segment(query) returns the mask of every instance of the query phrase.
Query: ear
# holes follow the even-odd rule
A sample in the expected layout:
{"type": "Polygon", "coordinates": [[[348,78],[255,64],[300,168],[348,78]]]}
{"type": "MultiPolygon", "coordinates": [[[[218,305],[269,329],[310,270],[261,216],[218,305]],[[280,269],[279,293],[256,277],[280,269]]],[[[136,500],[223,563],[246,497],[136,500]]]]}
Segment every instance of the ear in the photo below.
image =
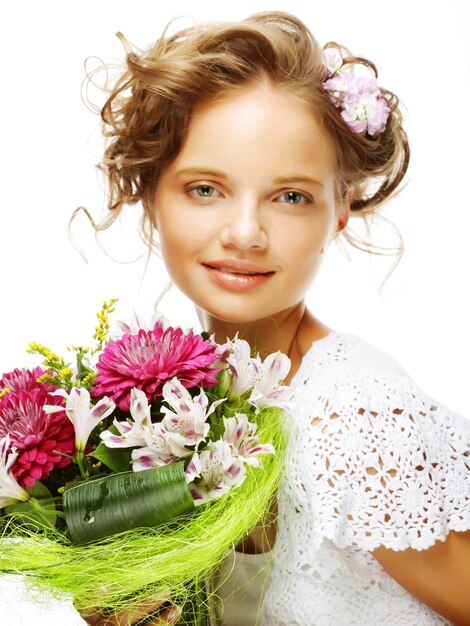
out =
{"type": "Polygon", "coordinates": [[[344,230],[349,220],[350,214],[350,207],[353,195],[353,187],[348,187],[345,197],[342,203],[338,208],[338,219],[337,234],[344,230]]]}

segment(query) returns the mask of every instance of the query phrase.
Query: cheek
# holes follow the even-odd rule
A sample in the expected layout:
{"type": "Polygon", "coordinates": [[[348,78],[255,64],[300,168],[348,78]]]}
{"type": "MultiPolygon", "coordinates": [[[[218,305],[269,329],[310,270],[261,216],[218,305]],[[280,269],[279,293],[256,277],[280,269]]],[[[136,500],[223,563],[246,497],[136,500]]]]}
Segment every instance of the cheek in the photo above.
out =
{"type": "Polygon", "coordinates": [[[158,234],[160,243],[160,247],[166,264],[170,267],[179,267],[183,261],[196,258],[205,247],[210,239],[210,235],[207,224],[198,219],[189,219],[187,215],[184,219],[178,215],[178,211],[174,211],[171,215],[161,216],[158,222],[158,234]]]}
{"type": "Polygon", "coordinates": [[[315,224],[305,225],[301,228],[284,229],[283,241],[277,245],[283,247],[286,254],[290,260],[289,263],[300,272],[310,274],[322,260],[329,245],[329,238],[327,230],[323,224],[313,223],[315,224]]]}

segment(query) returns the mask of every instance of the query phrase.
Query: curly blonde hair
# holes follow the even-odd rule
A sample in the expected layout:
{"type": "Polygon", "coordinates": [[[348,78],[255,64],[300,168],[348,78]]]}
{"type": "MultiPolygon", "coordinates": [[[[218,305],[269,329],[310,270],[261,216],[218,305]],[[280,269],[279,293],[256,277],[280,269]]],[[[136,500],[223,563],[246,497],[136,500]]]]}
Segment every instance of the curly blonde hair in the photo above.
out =
{"type": "MultiPolygon", "coordinates": [[[[337,199],[344,198],[347,188],[353,189],[351,212],[367,219],[375,214],[377,208],[395,193],[404,177],[409,163],[409,148],[397,97],[391,91],[380,89],[390,109],[385,131],[374,136],[352,132],[343,119],[322,86],[329,75],[323,60],[323,50],[304,23],[290,14],[278,11],[258,13],[236,23],[214,22],[192,26],[169,36],[166,30],[152,47],[144,51],[135,51],[122,35],[118,34],[127,51],[127,66],[117,79],[101,111],[104,133],[108,141],[101,167],[108,178],[110,213],[99,229],[108,227],[118,215],[123,204],[135,203],[157,184],[160,172],[176,157],[182,145],[195,105],[211,101],[240,87],[268,78],[272,84],[286,88],[309,103],[334,143],[337,160],[337,199]]],[[[324,47],[337,47],[346,64],[361,64],[377,75],[376,66],[367,59],[352,56],[349,50],[332,41],[324,47]]],[[[377,252],[378,248],[366,240],[361,241],[345,231],[344,235],[351,244],[370,252],[377,252]]],[[[143,213],[142,230],[145,239],[152,243],[153,228],[150,216],[143,213]]]]}

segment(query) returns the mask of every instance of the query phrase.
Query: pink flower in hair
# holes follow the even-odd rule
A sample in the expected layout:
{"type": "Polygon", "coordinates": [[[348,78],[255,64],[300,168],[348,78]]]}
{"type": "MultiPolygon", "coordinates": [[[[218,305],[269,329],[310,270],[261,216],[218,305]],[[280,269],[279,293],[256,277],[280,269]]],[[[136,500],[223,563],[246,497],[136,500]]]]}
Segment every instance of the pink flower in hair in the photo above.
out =
{"type": "Polygon", "coordinates": [[[329,78],[323,83],[323,87],[333,103],[340,111],[342,117],[354,133],[361,134],[365,133],[372,136],[385,130],[390,109],[380,90],[375,76],[364,77],[354,74],[349,64],[345,66],[342,65],[343,61],[340,52],[335,48],[327,48],[324,52],[324,61],[329,73],[329,78]]]}
{"type": "Polygon", "coordinates": [[[331,48],[326,48],[323,52],[324,61],[329,73],[332,75],[338,73],[342,67],[343,61],[342,57],[338,49],[334,47],[329,47],[331,48]]]}
{"type": "Polygon", "coordinates": [[[187,388],[199,385],[206,387],[217,383],[216,376],[221,369],[215,366],[219,356],[216,352],[216,345],[210,341],[203,340],[201,336],[190,331],[186,333],[180,328],[165,328],[159,320],[151,330],[140,329],[135,335],[124,334],[120,339],[108,342],[100,356],[96,367],[98,373],[91,392],[96,398],[108,394],[120,409],[127,412],[130,406],[132,388],[142,389],[150,403],[162,394],[163,386],[176,376],[182,385],[187,388]]]}
{"type": "Polygon", "coordinates": [[[11,469],[13,475],[21,486],[32,486],[38,480],[45,480],[53,469],[65,467],[72,461],[66,455],[72,456],[75,454],[75,439],[74,430],[64,411],[60,410],[53,415],[46,414],[43,408],[46,403],[60,404],[61,400],[57,398],[52,399],[48,394],[57,388],[48,383],[36,383],[37,377],[45,373],[40,367],[33,370],[15,370],[2,377],[1,384],[10,390],[0,401],[0,439],[8,436],[12,447],[16,448],[17,459],[11,469]]]}
{"type": "Polygon", "coordinates": [[[344,109],[340,114],[354,132],[361,133],[366,131],[372,136],[385,130],[386,122],[389,110],[385,100],[366,93],[360,96],[353,102],[349,103],[345,103],[344,109]]]}

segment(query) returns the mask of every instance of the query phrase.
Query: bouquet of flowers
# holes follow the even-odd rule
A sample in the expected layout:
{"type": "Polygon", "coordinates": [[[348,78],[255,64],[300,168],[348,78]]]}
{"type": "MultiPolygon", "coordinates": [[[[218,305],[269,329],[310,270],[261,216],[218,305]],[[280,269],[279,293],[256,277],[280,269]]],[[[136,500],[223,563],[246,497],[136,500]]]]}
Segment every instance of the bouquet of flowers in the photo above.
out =
{"type": "MultiPolygon", "coordinates": [[[[162,316],[148,327],[137,316],[130,325],[121,323],[119,335],[110,339],[109,315],[114,309],[115,299],[103,304],[94,336],[95,347],[72,346],[73,366],[41,344],[30,344],[29,351],[43,356],[42,367],[10,371],[0,378],[0,571],[24,574],[29,583],[56,596],[72,595],[77,608],[101,607],[115,612],[161,592],[188,608],[202,602],[198,593],[223,556],[266,516],[277,488],[286,442],[285,415],[290,409],[290,390],[281,384],[291,366],[288,357],[279,352],[263,359],[250,353],[249,343],[236,337],[220,345],[210,336],[170,326],[162,316]]],[[[196,623],[194,608],[183,613],[185,623],[196,623]]]]}

